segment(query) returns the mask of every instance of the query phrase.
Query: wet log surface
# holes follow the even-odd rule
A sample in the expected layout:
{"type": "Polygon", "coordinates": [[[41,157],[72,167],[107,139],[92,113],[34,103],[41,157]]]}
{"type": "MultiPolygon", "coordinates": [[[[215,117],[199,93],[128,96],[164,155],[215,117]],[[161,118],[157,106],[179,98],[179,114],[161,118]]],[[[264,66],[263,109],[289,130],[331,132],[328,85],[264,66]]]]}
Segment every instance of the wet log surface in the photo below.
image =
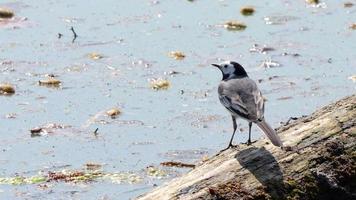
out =
{"type": "Polygon", "coordinates": [[[291,146],[298,151],[286,151],[273,146],[266,139],[260,140],[251,146],[241,145],[235,148],[227,150],[198,165],[188,173],[171,181],[136,199],[142,200],[195,199],[247,199],[356,199],[356,127],[356,95],[342,99],[337,102],[324,107],[309,116],[300,118],[290,124],[278,127],[278,133],[285,145],[291,146]]]}

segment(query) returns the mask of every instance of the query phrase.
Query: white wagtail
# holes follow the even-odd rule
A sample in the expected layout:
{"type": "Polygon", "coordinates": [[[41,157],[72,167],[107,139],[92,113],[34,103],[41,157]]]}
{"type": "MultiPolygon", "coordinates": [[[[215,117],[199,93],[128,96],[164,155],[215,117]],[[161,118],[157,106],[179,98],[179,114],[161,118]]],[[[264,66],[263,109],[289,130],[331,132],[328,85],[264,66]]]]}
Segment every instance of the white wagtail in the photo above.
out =
{"type": "Polygon", "coordinates": [[[275,130],[268,125],[264,118],[264,100],[261,93],[256,84],[253,80],[249,78],[244,68],[239,64],[235,62],[231,61],[227,61],[220,64],[211,64],[220,69],[222,73],[223,77],[221,83],[219,84],[218,91],[219,99],[223,106],[231,113],[233,124],[233,132],[228,148],[233,146],[232,143],[237,127],[236,118],[241,118],[247,120],[249,124],[249,138],[246,144],[251,145],[251,131],[252,123],[256,123],[258,126],[267,136],[275,146],[282,147],[282,143],[279,137],[276,133],[275,130]]]}

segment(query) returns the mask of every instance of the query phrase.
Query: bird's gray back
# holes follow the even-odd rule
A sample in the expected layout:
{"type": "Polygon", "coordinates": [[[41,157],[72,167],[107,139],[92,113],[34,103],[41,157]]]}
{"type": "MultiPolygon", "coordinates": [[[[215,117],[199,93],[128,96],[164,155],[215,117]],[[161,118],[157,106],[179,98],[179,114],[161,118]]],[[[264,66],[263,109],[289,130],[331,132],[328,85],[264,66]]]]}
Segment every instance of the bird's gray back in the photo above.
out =
{"type": "Polygon", "coordinates": [[[263,119],[264,107],[264,103],[262,95],[255,82],[248,77],[240,78],[230,79],[225,81],[221,81],[219,85],[218,92],[220,96],[226,96],[234,102],[241,103],[245,108],[248,113],[248,119],[246,120],[254,121],[258,120],[263,119]]]}

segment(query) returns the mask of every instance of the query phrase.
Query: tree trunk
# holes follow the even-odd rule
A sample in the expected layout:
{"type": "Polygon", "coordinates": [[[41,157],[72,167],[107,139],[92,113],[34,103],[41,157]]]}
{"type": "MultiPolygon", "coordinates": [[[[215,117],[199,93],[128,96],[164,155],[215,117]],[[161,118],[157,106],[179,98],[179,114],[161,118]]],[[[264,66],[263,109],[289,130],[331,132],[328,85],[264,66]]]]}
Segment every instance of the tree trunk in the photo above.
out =
{"type": "Polygon", "coordinates": [[[183,176],[174,179],[168,183],[138,198],[140,200],[154,200],[199,199],[210,200],[264,199],[356,199],[356,138],[356,94],[338,101],[319,110],[307,117],[300,118],[289,124],[280,127],[277,131],[285,145],[292,147],[293,151],[286,151],[274,146],[266,139],[260,140],[250,146],[242,145],[225,151],[208,159],[183,176]]]}

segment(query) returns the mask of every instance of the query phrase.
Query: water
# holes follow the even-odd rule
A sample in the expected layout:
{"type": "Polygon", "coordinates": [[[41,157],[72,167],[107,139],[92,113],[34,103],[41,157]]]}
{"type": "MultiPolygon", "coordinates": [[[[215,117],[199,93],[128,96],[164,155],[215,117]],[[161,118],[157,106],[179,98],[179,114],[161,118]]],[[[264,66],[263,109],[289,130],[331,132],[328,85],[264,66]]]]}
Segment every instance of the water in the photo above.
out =
{"type": "MultiPolygon", "coordinates": [[[[212,155],[227,145],[232,129],[231,119],[226,110],[219,104],[216,91],[222,74],[208,65],[224,60],[235,60],[242,64],[254,80],[262,80],[258,85],[267,99],[265,117],[275,127],[290,117],[309,114],[318,108],[342,97],[355,93],[355,85],[348,77],[356,74],[356,33],[347,27],[355,20],[356,6],[344,9],[342,1],[323,1],[322,7],[311,7],[300,1],[199,1],[192,2],[175,0],[147,1],[142,0],[122,1],[107,0],[103,1],[20,1],[16,2],[1,0],[0,7],[13,8],[17,18],[10,23],[0,25],[0,82],[10,82],[16,86],[16,94],[12,96],[0,96],[0,134],[0,164],[0,177],[31,176],[39,171],[69,169],[81,169],[87,162],[102,163],[104,172],[133,172],[143,176],[143,181],[136,184],[116,184],[106,181],[75,184],[59,182],[47,183],[48,189],[43,189],[37,184],[12,185],[0,184],[0,199],[129,199],[148,191],[186,170],[178,170],[165,178],[159,179],[145,175],[147,165],[159,167],[159,163],[170,160],[197,163],[205,156],[212,155]],[[69,129],[57,130],[42,137],[31,137],[29,129],[50,123],[70,125],[69,129]],[[55,74],[62,83],[61,88],[50,88],[39,86],[38,81],[45,78],[45,74],[55,74]],[[247,24],[247,30],[240,32],[229,32],[222,27],[226,20],[239,20],[247,24]],[[151,78],[167,78],[172,85],[168,90],[153,91],[148,83],[151,78]],[[93,116],[114,107],[119,107],[123,113],[115,120],[99,114],[99,119],[109,123],[93,123],[93,116]],[[257,11],[253,16],[244,17],[238,11],[244,5],[253,5],[257,11]],[[266,45],[275,49],[265,54],[248,51],[255,45],[266,45]],[[169,58],[168,53],[176,50],[184,52],[187,58],[180,61],[169,58]],[[277,62],[282,66],[270,68],[264,68],[260,66],[263,61],[270,59],[277,62]],[[101,60],[92,60],[86,55],[94,51],[105,56],[101,60]],[[264,17],[271,17],[282,24],[267,25],[264,17]],[[72,25],[79,36],[72,44],[72,25]],[[16,114],[14,119],[5,116],[12,113],[16,114]],[[92,132],[99,127],[97,137],[92,132]],[[169,75],[172,70],[180,74],[169,75]],[[58,33],[64,34],[62,38],[57,38],[58,33]]],[[[247,122],[238,121],[245,134],[237,134],[234,142],[246,142],[247,122]]],[[[262,137],[261,131],[253,128],[253,140],[262,137]]]]}

